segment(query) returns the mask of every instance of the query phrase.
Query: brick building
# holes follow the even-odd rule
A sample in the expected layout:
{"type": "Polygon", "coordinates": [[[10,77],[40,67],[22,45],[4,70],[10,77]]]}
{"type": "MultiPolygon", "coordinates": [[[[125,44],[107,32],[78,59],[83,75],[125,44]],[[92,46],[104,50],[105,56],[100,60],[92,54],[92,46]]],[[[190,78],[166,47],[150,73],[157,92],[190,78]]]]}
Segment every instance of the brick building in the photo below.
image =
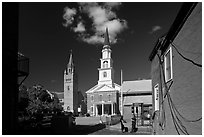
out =
{"type": "MultiPolygon", "coordinates": [[[[149,79],[143,79],[143,80],[125,81],[123,81],[122,85],[121,90],[123,94],[123,114],[124,118],[127,122],[132,120],[130,119],[133,117],[132,112],[132,110],[134,114],[137,115],[138,125],[145,125],[150,124],[150,119],[146,117],[151,114],[152,106],[152,81],[149,79]],[[132,108],[133,106],[133,110],[132,108]]],[[[121,101],[119,102],[120,106],[121,106],[121,101]]],[[[122,98],[118,99],[121,100],[121,99],[122,98]]],[[[121,110],[121,107],[120,108],[121,110]]]]}
{"type": "Polygon", "coordinates": [[[184,3],[181,8],[174,22],[169,30],[167,34],[159,38],[149,58],[151,62],[151,68],[152,86],[153,94],[152,98],[153,102],[153,134],[202,134],[202,64],[202,3],[184,3]]]}

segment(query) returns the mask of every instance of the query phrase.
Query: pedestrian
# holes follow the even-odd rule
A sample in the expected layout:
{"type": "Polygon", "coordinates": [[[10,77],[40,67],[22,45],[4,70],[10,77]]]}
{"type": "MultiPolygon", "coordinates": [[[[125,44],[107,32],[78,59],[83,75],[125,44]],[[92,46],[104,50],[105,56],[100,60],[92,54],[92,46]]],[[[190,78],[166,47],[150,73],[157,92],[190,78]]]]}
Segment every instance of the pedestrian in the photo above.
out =
{"type": "Polygon", "coordinates": [[[136,124],[136,117],[134,113],[132,119],[131,117],[132,124],[132,128],[131,132],[136,132],[137,131],[136,124]]]}
{"type": "Polygon", "coordinates": [[[128,128],[124,126],[124,122],[125,124],[126,122],[123,118],[123,116],[121,116],[120,121],[121,125],[121,129],[122,133],[127,132],[128,132],[128,128]]]}

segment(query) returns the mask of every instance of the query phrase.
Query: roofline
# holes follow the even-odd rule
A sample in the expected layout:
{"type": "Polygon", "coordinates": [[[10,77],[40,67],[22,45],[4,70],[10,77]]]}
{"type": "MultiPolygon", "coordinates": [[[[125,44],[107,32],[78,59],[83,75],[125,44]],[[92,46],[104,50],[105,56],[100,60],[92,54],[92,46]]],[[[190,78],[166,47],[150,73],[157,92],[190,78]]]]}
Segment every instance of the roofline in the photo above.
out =
{"type": "Polygon", "coordinates": [[[151,53],[150,52],[149,61],[152,61],[154,57],[159,49],[162,51],[162,55],[164,53],[167,48],[168,48],[171,41],[173,41],[178,34],[181,29],[192,12],[193,10],[196,6],[198,2],[184,2],[179,11],[176,17],[167,34],[165,37],[164,41],[160,41],[161,37],[157,40],[156,44],[153,49],[151,53]]]}
{"type": "Polygon", "coordinates": [[[129,82],[142,81],[152,81],[152,79],[142,79],[140,80],[131,80],[123,81],[123,83],[125,82],[129,82]]]}

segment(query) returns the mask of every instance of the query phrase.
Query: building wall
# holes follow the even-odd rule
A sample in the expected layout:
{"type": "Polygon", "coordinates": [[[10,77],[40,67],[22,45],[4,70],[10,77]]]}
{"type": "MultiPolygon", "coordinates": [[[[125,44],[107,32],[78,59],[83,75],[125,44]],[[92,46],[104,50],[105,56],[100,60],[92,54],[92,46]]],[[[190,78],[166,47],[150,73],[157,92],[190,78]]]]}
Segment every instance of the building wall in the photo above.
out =
{"type": "MultiPolygon", "coordinates": [[[[194,120],[200,118],[202,115],[202,68],[198,67],[187,61],[182,58],[176,51],[172,46],[172,52],[173,60],[172,58],[173,74],[173,83],[170,89],[170,95],[174,104],[179,112],[186,118],[190,120],[194,120]]],[[[193,60],[197,63],[202,64],[202,10],[202,6],[200,2],[195,8],[176,37],[173,42],[179,51],[186,57],[193,60]]],[[[161,104],[162,99],[161,95],[165,93],[163,89],[164,85],[161,84],[161,80],[163,81],[162,75],[160,72],[159,64],[157,55],[155,56],[152,62],[151,70],[152,78],[152,87],[159,83],[160,108],[159,112],[155,113],[155,117],[153,127],[155,134],[166,134],[170,135],[174,134],[178,134],[174,125],[171,114],[170,108],[167,97],[164,98],[163,110],[161,104]],[[163,116],[165,111],[165,117],[163,116]],[[164,126],[158,126],[163,125],[164,126]]],[[[202,134],[202,120],[195,122],[185,122],[180,116],[181,121],[186,128],[189,134],[202,134]]],[[[154,98],[155,95],[153,93],[153,110],[155,105],[154,98]]],[[[183,132],[179,131],[181,134],[183,132]]]]}
{"type": "MultiPolygon", "coordinates": [[[[125,120],[131,120],[132,116],[131,107],[133,103],[141,103],[148,104],[152,104],[152,95],[142,95],[126,96],[124,94],[123,99],[124,97],[123,102],[123,107],[124,105],[123,110],[123,115],[125,120]]],[[[121,98],[119,98],[119,106],[121,112],[121,98]]]]}
{"type": "Polygon", "coordinates": [[[91,93],[87,94],[87,112],[91,114],[91,106],[93,106],[93,104],[109,103],[114,102],[118,104],[117,97],[118,99],[117,95],[118,95],[116,91],[107,91],[103,92],[98,92],[90,94],[91,93]],[[111,94],[111,98],[109,99],[112,101],[108,101],[108,94],[111,94]],[[99,101],[99,96],[102,95],[102,101],[99,101]],[[91,96],[94,96],[94,100],[92,102],[91,100],[91,96]]]}

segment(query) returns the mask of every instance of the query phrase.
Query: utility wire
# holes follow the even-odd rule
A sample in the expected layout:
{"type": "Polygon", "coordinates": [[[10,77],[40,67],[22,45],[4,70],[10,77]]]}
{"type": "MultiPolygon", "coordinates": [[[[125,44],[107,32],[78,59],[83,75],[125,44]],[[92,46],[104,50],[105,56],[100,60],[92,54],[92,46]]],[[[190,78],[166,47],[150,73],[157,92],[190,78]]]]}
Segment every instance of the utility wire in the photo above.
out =
{"type": "MultiPolygon", "coordinates": [[[[170,110],[172,117],[173,122],[176,130],[179,135],[180,135],[179,130],[178,132],[178,127],[180,130],[180,132],[181,130],[183,134],[189,134],[187,131],[187,130],[180,120],[179,119],[176,114],[175,112],[175,110],[173,115],[173,108],[170,102],[169,96],[169,92],[170,88],[173,83],[173,80],[169,86],[168,88],[166,81],[165,83],[164,81],[164,84],[166,92],[165,97],[167,95],[168,102],[170,109],[170,110]],[[176,115],[177,121],[176,120],[174,115],[175,115],[176,115]]],[[[161,63],[162,63],[160,59],[161,59],[159,55],[157,53],[157,57],[158,55],[160,62],[159,60],[160,64],[160,65],[162,69],[163,79],[165,80],[164,68],[163,67],[161,63]]]]}
{"type": "Polygon", "coordinates": [[[182,118],[183,118],[185,122],[197,122],[201,120],[203,118],[201,117],[195,120],[190,120],[186,118],[183,116],[182,115],[175,106],[175,105],[172,100],[170,96],[170,100],[173,107],[180,116],[182,118]]]}
{"type": "Polygon", "coordinates": [[[173,46],[171,47],[174,47],[177,52],[181,57],[190,62],[199,67],[202,67],[202,65],[197,63],[190,59],[189,59],[181,54],[178,50],[175,44],[171,41],[170,42],[172,43],[169,43],[173,46]]]}
{"type": "Polygon", "coordinates": [[[178,123],[177,124],[179,128],[182,131],[182,133],[189,135],[189,134],[186,128],[180,120],[176,114],[175,111],[173,108],[170,100],[170,94],[167,94],[168,101],[171,109],[172,108],[171,112],[173,110],[174,116],[176,116],[174,118],[176,117],[177,120],[179,122],[179,125],[178,125],[178,123]],[[180,126],[179,125],[180,125],[180,126]],[[181,127],[180,127],[181,126],[181,127]]]}

